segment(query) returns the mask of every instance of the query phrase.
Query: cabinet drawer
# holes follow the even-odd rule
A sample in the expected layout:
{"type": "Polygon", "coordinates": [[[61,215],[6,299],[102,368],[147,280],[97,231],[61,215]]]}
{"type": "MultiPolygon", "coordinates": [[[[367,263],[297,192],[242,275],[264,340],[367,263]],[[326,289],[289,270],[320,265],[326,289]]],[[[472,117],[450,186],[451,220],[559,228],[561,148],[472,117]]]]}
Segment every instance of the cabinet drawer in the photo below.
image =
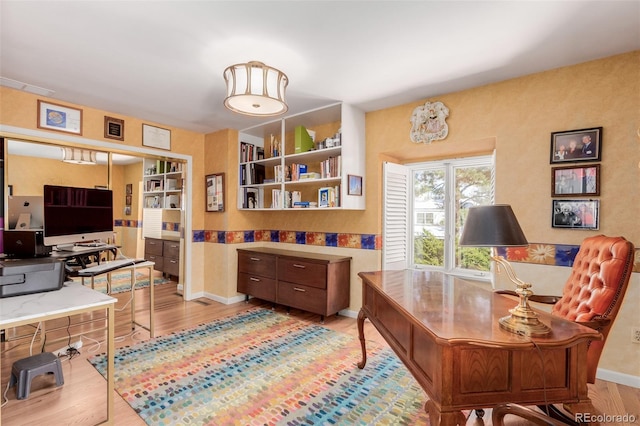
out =
{"type": "Polygon", "coordinates": [[[163,241],[163,250],[162,255],[166,258],[172,258],[179,259],[180,255],[180,241],[163,241]]]}
{"type": "Polygon", "coordinates": [[[165,257],[163,259],[163,269],[165,273],[175,276],[179,276],[179,259],[175,258],[171,258],[165,257]]]}
{"type": "Polygon", "coordinates": [[[286,259],[281,258],[278,262],[278,276],[279,280],[295,283],[304,284],[304,285],[324,289],[326,288],[327,272],[327,268],[326,264],[322,264],[310,262],[300,259],[286,259]]]}
{"type": "Polygon", "coordinates": [[[278,303],[303,310],[322,315],[326,315],[327,305],[327,291],[313,287],[292,283],[279,281],[278,284],[278,303]]]}
{"type": "Polygon", "coordinates": [[[161,256],[157,256],[153,254],[145,253],[145,259],[147,260],[155,263],[154,268],[154,270],[161,271],[163,271],[164,265],[164,258],[161,256]]]}
{"type": "Polygon", "coordinates": [[[149,238],[145,238],[145,254],[163,256],[163,241],[158,239],[149,238]]]}
{"type": "Polygon", "coordinates": [[[238,273],[237,292],[249,295],[268,301],[276,302],[276,281],[272,279],[245,273],[238,273]]]}
{"type": "Polygon", "coordinates": [[[263,277],[275,279],[276,275],[276,256],[260,253],[244,253],[240,252],[238,255],[238,271],[263,277]]]}

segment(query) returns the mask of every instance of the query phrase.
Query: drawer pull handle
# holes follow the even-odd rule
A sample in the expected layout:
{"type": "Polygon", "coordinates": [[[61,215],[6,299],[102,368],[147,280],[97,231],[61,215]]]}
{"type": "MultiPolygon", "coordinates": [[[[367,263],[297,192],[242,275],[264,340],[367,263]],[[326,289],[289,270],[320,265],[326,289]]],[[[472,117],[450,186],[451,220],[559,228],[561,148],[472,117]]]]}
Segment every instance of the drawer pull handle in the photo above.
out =
{"type": "Polygon", "coordinates": [[[260,282],[261,280],[257,278],[251,277],[250,276],[250,280],[256,282],[260,282]]]}
{"type": "Polygon", "coordinates": [[[179,246],[177,245],[170,245],[170,248],[176,249],[174,248],[179,248],[179,246]]]}
{"type": "Polygon", "coordinates": [[[296,291],[301,292],[306,292],[306,290],[304,289],[298,288],[296,287],[292,288],[296,291]]]}
{"type": "Polygon", "coordinates": [[[305,269],[306,267],[305,265],[297,264],[293,264],[294,267],[302,269],[305,269]]]}
{"type": "Polygon", "coordinates": [[[178,262],[175,260],[170,260],[170,263],[176,264],[178,262]]]}
{"type": "Polygon", "coordinates": [[[262,260],[260,258],[252,257],[249,259],[252,261],[258,261],[262,260]]]}

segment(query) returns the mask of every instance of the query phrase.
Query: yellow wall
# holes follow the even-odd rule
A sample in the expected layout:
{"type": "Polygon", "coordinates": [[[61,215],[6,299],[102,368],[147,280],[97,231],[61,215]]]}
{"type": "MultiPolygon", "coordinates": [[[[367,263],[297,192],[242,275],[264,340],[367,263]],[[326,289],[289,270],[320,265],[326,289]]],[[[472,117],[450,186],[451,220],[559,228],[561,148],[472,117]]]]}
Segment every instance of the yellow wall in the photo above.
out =
{"type": "MultiPolygon", "coordinates": [[[[205,135],[172,128],[172,151],[193,156],[193,230],[209,231],[237,231],[262,229],[373,234],[381,234],[381,165],[383,160],[405,163],[433,159],[497,152],[496,169],[497,202],[511,204],[530,242],[578,245],[585,237],[599,233],[625,236],[640,247],[640,228],[636,223],[640,203],[639,178],[640,140],[637,134],[640,124],[640,51],[625,54],[444,95],[366,114],[366,211],[294,211],[280,212],[238,211],[236,199],[238,147],[236,130],[227,130],[205,135]],[[601,211],[599,232],[551,229],[551,166],[549,162],[551,132],[603,126],[601,173],[601,211]],[[450,109],[448,138],[428,145],[412,143],[409,138],[411,113],[416,107],[437,99],[450,109]],[[224,213],[204,213],[204,175],[215,172],[225,172],[226,205],[224,213]]],[[[236,249],[243,244],[195,243],[193,249],[192,285],[195,292],[225,300],[235,296],[236,249]]],[[[615,343],[606,349],[601,365],[605,368],[640,377],[640,366],[629,361],[638,359],[638,345],[631,345],[629,335],[631,326],[640,327],[638,274],[634,274],[628,296],[610,338],[615,343]]],[[[1,87],[0,92],[0,121],[5,124],[32,129],[36,127],[36,96],[1,87]]],[[[341,249],[313,246],[279,244],[287,248],[349,255],[353,257],[350,311],[358,311],[362,292],[356,272],[380,268],[380,250],[341,249]]],[[[535,285],[541,282],[559,292],[569,268],[530,265],[525,271],[535,285]],[[558,279],[553,284],[548,282],[551,276],[558,279]]],[[[84,107],[85,137],[103,141],[103,117],[106,112],[84,107]]],[[[112,116],[125,119],[125,145],[141,146],[141,120],[108,113],[112,116]]]]}

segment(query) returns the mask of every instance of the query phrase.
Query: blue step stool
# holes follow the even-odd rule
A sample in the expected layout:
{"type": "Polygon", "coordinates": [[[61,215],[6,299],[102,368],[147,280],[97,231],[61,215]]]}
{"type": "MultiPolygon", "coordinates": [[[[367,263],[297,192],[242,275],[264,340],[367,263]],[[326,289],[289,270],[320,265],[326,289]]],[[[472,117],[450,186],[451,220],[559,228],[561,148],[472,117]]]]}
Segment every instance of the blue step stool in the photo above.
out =
{"type": "Polygon", "coordinates": [[[54,374],[56,381],[56,386],[61,386],[64,382],[61,363],[58,357],[50,352],[44,352],[14,362],[11,373],[10,387],[17,383],[17,388],[16,392],[18,400],[28,398],[30,391],[31,382],[34,377],[44,374],[54,374]]]}

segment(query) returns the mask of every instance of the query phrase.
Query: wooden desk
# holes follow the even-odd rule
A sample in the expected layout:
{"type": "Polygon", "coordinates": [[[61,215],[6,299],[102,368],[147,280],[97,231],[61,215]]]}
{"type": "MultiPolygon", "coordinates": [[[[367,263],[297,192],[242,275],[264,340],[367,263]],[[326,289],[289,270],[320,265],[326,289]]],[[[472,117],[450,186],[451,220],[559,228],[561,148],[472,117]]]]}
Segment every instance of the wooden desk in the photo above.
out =
{"type": "Polygon", "coordinates": [[[527,405],[564,403],[571,412],[595,412],[587,393],[586,356],[588,341],[601,339],[601,335],[592,329],[540,312],[540,319],[552,328],[551,335],[534,339],[503,331],[498,324],[498,319],[508,314],[508,310],[516,305],[514,299],[491,292],[473,284],[443,273],[413,270],[362,272],[358,274],[363,280],[363,304],[358,316],[358,328],[364,357],[358,366],[364,369],[366,362],[366,350],[363,324],[368,317],[429,396],[425,406],[432,425],[453,425],[466,423],[461,410],[488,408],[500,403],[511,402],[527,405]]]}
{"type": "Polygon", "coordinates": [[[117,299],[83,286],[79,283],[65,283],[62,289],[54,291],[4,298],[0,299],[0,329],[4,329],[93,311],[97,310],[106,309],[108,325],[107,362],[107,418],[105,423],[112,424],[114,419],[114,354],[115,350],[114,335],[114,316],[115,312],[114,305],[117,299]]]}

